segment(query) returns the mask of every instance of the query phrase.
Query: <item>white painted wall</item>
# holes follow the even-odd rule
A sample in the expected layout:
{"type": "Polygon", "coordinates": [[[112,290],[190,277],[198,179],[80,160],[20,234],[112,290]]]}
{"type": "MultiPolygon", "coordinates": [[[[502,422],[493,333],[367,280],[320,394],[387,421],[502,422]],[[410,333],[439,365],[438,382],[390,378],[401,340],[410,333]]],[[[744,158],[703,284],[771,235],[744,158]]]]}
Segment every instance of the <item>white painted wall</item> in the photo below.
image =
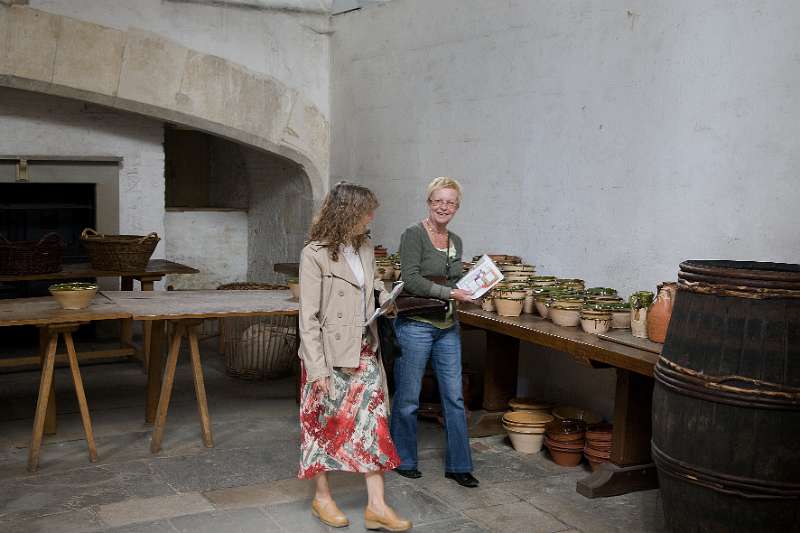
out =
{"type": "MultiPolygon", "coordinates": [[[[0,88],[0,153],[10,155],[21,154],[59,156],[108,156],[121,157],[119,180],[119,231],[123,234],[147,234],[154,231],[164,237],[164,176],[163,125],[159,122],[93,105],[30,92],[0,88]]],[[[164,241],[161,240],[153,257],[165,258],[164,241]]]]}
{"type": "MultiPolygon", "coordinates": [[[[224,58],[242,65],[256,72],[270,75],[307,96],[325,116],[329,117],[329,79],[330,67],[328,15],[266,9],[258,9],[221,2],[214,3],[178,2],[155,0],[30,0],[29,5],[33,8],[123,30],[137,28],[152,32],[192,49],[224,58]]],[[[321,9],[329,7],[329,1],[320,3],[309,0],[284,0],[275,4],[308,8],[317,3],[321,9]]],[[[276,2],[259,2],[266,5],[276,2]]]]}
{"type": "Polygon", "coordinates": [[[197,268],[201,273],[190,275],[173,275],[167,277],[167,284],[173,285],[175,289],[215,289],[221,284],[240,281],[247,281],[248,219],[246,211],[177,211],[169,210],[165,215],[167,255],[171,260],[197,268]]]}
{"type": "MultiPolygon", "coordinates": [[[[519,254],[539,266],[540,273],[585,278],[590,285],[615,286],[624,294],[675,278],[679,262],[688,258],[717,258],[800,262],[800,245],[794,221],[800,198],[800,98],[800,4],[790,0],[636,0],[630,1],[397,0],[334,18],[332,98],[333,146],[331,180],[348,177],[372,186],[383,201],[373,228],[376,240],[395,250],[402,229],[425,215],[424,186],[433,175],[457,176],[465,187],[465,199],[452,228],[464,238],[466,254],[503,252],[519,254]]],[[[589,387],[571,387],[579,400],[613,389],[613,373],[583,370],[570,362],[569,369],[558,368],[559,380],[572,376],[589,387]]],[[[522,385],[543,387],[547,374],[530,369],[521,374],[522,385]]],[[[556,356],[528,348],[525,369],[556,356]]]]}

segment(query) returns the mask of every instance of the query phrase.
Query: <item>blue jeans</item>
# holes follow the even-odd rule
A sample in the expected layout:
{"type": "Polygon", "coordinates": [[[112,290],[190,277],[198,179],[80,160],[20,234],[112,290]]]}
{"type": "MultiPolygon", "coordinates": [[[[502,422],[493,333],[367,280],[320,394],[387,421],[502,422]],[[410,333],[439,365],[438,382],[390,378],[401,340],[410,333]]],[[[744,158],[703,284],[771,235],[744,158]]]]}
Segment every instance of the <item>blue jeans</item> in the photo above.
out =
{"type": "Polygon", "coordinates": [[[415,469],[418,465],[417,442],[417,414],[423,377],[429,358],[437,379],[445,423],[446,445],[445,471],[452,473],[470,473],[473,468],[469,444],[462,388],[461,349],[460,329],[458,324],[446,329],[440,329],[424,322],[398,317],[395,322],[396,336],[403,355],[395,360],[394,369],[395,392],[392,404],[390,430],[401,461],[400,469],[415,469]]]}

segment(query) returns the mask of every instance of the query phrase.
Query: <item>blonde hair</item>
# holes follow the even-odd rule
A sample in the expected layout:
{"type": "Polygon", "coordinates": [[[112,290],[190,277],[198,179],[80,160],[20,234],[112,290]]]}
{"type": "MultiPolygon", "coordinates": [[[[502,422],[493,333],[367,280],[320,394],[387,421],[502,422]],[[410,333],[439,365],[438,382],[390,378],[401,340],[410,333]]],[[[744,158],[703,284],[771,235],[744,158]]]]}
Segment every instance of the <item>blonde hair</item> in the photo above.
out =
{"type": "Polygon", "coordinates": [[[431,196],[436,190],[445,189],[452,189],[456,191],[458,196],[457,201],[460,206],[462,195],[462,189],[460,183],[452,178],[443,176],[441,177],[437,177],[432,180],[427,187],[427,200],[430,201],[431,196]]]}
{"type": "Polygon", "coordinates": [[[365,187],[341,181],[330,190],[324,199],[320,210],[313,220],[310,231],[310,240],[322,242],[327,245],[329,254],[332,260],[338,261],[339,245],[351,245],[357,249],[364,243],[368,236],[367,234],[355,235],[354,231],[358,222],[367,214],[376,209],[379,205],[377,198],[373,192],[365,187]]]}

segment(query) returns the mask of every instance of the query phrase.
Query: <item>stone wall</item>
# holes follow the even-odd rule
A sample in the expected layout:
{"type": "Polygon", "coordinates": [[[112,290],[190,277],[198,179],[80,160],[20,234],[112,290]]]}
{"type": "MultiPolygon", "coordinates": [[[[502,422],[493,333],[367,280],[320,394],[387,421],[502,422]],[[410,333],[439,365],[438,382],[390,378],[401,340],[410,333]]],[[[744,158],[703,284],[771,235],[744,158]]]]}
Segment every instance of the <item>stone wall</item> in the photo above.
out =
{"type": "MultiPolygon", "coordinates": [[[[159,122],[131,114],[61,98],[0,87],[0,153],[10,155],[22,154],[56,156],[109,156],[122,158],[119,174],[119,231],[124,234],[146,234],[153,231],[164,236],[164,178],[163,125],[159,122]]],[[[165,247],[162,239],[153,257],[165,257],[165,247]]]]}
{"type": "MultiPolygon", "coordinates": [[[[275,65],[282,65],[285,71],[314,73],[308,85],[314,87],[319,101],[327,93],[328,53],[325,29],[319,31],[308,23],[291,24],[280,17],[304,15],[276,12],[242,15],[237,8],[147,1],[134,3],[117,1],[99,2],[43,2],[40,6],[53,12],[16,6],[0,7],[0,85],[73,98],[140,114],[218,135],[286,157],[302,165],[312,184],[312,192],[319,198],[327,187],[329,156],[328,119],[303,88],[293,87],[273,75],[285,74],[275,65]],[[277,26],[310,32],[326,43],[305,54],[295,52],[297,37],[283,36],[277,26]],[[196,44],[222,43],[224,49],[213,52],[235,56],[232,60],[184,45],[174,37],[196,44]],[[254,66],[267,72],[256,71],[243,64],[267,55],[271,62],[254,66]],[[84,20],[101,19],[107,24],[115,22],[125,29],[84,20]],[[127,26],[138,21],[145,27],[127,26]],[[269,33],[270,24],[276,25],[273,33],[269,33]],[[61,11],[84,19],[65,16],[61,11]]],[[[308,36],[307,42],[317,42],[317,37],[308,36]]]]}
{"type": "MultiPolygon", "coordinates": [[[[373,228],[377,239],[394,251],[403,228],[425,216],[424,186],[433,175],[452,175],[463,182],[466,196],[452,228],[464,238],[466,255],[488,252],[516,253],[538,265],[539,273],[584,278],[591,285],[616,286],[624,295],[676,277],[679,262],[688,258],[720,258],[798,262],[800,251],[793,218],[800,196],[796,173],[800,165],[797,135],[800,107],[795,89],[800,83],[798,3],[787,0],[769,2],[696,0],[654,1],[559,2],[394,0],[386,4],[334,17],[332,100],[333,143],[331,180],[349,176],[374,188],[383,201],[373,228]]],[[[608,394],[613,394],[613,371],[587,371],[550,353],[525,348],[521,386],[538,392],[549,388],[563,400],[598,402],[608,410],[608,394]]]]}

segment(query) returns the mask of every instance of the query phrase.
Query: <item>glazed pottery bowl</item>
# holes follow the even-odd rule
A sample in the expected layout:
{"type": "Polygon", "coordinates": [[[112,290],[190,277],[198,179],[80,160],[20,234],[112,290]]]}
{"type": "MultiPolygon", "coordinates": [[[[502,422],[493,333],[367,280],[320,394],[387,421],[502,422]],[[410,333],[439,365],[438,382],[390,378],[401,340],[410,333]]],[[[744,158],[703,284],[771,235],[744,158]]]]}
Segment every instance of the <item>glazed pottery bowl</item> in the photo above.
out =
{"type": "Polygon", "coordinates": [[[617,290],[612,288],[604,287],[590,287],[585,290],[587,295],[596,296],[617,296],[617,290]]]}
{"type": "Polygon", "coordinates": [[[611,329],[629,329],[631,326],[631,317],[630,308],[621,308],[612,310],[612,320],[611,329]]]}
{"type": "Polygon", "coordinates": [[[62,283],[51,285],[48,289],[51,294],[61,307],[66,310],[78,310],[88,308],[97,293],[98,288],[96,284],[90,283],[74,282],[72,283],[62,283]]]}
{"type": "Polygon", "coordinates": [[[494,303],[497,314],[501,316],[518,317],[522,311],[524,303],[524,296],[519,298],[505,297],[494,297],[494,303]]]}
{"type": "Polygon", "coordinates": [[[579,465],[583,456],[582,452],[564,451],[548,447],[549,452],[554,462],[560,466],[571,467],[575,467],[579,465]]]}
{"type": "Polygon", "coordinates": [[[554,417],[549,413],[538,411],[510,411],[505,413],[502,418],[505,423],[532,426],[539,426],[543,427],[554,420],[554,417]]]}
{"type": "Polygon", "coordinates": [[[547,300],[546,298],[541,300],[534,298],[534,304],[537,311],[542,318],[548,318],[549,310],[547,300]]]}
{"type": "Polygon", "coordinates": [[[544,434],[531,434],[508,430],[508,436],[515,450],[521,453],[530,454],[534,454],[541,451],[544,438],[544,434]]]}
{"type": "Polygon", "coordinates": [[[561,306],[553,303],[549,308],[548,313],[548,318],[556,325],[568,327],[577,327],[580,323],[580,308],[574,308],[561,306]]]}
{"type": "Polygon", "coordinates": [[[522,312],[526,314],[530,314],[534,313],[535,309],[535,304],[534,299],[532,295],[525,295],[523,302],[523,310],[522,312]]]}
{"type": "Polygon", "coordinates": [[[611,328],[612,317],[611,313],[599,312],[583,310],[580,315],[581,326],[584,332],[594,334],[605,333],[611,328]]]}
{"type": "Polygon", "coordinates": [[[489,312],[493,312],[495,311],[495,307],[494,302],[492,297],[488,296],[484,297],[482,301],[481,306],[483,310],[489,312]]]}

